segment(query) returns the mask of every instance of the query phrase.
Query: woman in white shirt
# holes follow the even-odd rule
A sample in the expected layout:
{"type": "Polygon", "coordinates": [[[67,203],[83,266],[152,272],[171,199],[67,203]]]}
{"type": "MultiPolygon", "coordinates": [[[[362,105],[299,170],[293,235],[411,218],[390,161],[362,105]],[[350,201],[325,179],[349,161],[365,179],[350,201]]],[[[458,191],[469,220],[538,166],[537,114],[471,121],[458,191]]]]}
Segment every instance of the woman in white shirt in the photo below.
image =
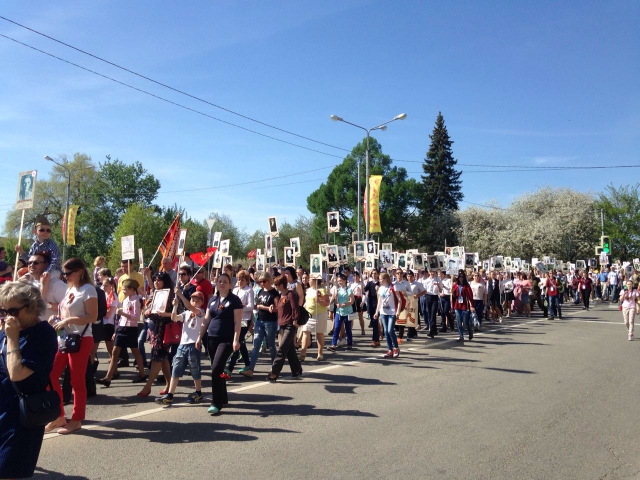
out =
{"type": "Polygon", "coordinates": [[[230,358],[228,366],[225,372],[230,376],[233,371],[240,354],[242,354],[243,360],[245,364],[244,368],[238,370],[241,374],[250,369],[250,357],[247,348],[245,338],[249,330],[253,330],[253,310],[255,302],[254,292],[250,285],[250,275],[246,270],[242,270],[236,274],[237,285],[233,290],[233,294],[237,295],[240,299],[243,306],[242,313],[240,337],[240,350],[234,351],[230,358]]]}
{"type": "Polygon", "coordinates": [[[91,324],[97,320],[98,310],[97,294],[93,285],[90,273],[81,259],[73,258],[66,261],[62,268],[62,276],[66,279],[68,286],[67,294],[59,305],[59,317],[52,316],[49,321],[57,331],[63,330],[67,336],[72,335],[79,335],[79,350],[73,353],[65,353],[57,352],[50,378],[52,383],[60,398],[61,416],[48,424],[45,429],[48,433],[55,429],[61,434],[69,434],[81,428],[81,423],[85,419],[87,392],[85,378],[87,366],[94,342],[91,328],[91,324]],[[71,421],[67,423],[64,413],[63,397],[59,379],[68,364],[70,370],[74,401],[71,421]]]}
{"type": "Polygon", "coordinates": [[[383,326],[385,337],[387,342],[388,350],[384,357],[387,358],[391,357],[398,358],[399,354],[398,341],[395,332],[395,325],[397,317],[400,313],[401,309],[401,302],[398,294],[393,288],[389,274],[385,272],[380,274],[380,285],[378,289],[378,303],[376,313],[373,315],[375,320],[382,319],[383,326]]]}
{"type": "Polygon", "coordinates": [[[486,296],[487,296],[485,283],[481,280],[480,273],[474,273],[473,280],[469,284],[472,290],[473,294],[474,307],[477,315],[478,323],[478,331],[482,324],[484,309],[486,302],[486,296]]]}

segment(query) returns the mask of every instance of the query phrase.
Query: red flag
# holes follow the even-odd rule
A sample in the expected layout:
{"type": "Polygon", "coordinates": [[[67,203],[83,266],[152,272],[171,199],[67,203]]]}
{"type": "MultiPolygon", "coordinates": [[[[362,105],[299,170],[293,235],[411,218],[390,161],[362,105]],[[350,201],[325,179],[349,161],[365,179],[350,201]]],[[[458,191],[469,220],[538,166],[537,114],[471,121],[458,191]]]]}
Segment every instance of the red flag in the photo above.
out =
{"type": "Polygon", "coordinates": [[[207,253],[198,252],[190,255],[191,260],[200,266],[204,266],[208,261],[215,253],[217,249],[216,247],[207,247],[207,253]]]}
{"type": "Polygon", "coordinates": [[[247,254],[247,258],[252,259],[256,257],[257,250],[256,249],[249,251],[247,254]]]}
{"type": "Polygon", "coordinates": [[[179,212],[164,237],[158,249],[162,255],[162,258],[168,258],[173,261],[175,256],[178,240],[178,233],[180,226],[180,214],[179,212]]]}

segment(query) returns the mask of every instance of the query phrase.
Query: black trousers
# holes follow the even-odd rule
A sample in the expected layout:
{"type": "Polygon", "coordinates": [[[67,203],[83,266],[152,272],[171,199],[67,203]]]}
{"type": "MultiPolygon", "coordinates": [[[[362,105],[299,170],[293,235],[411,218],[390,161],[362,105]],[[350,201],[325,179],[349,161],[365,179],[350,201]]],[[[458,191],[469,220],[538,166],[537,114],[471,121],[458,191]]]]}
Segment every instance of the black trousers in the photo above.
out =
{"type": "Polygon", "coordinates": [[[224,370],[227,361],[233,350],[232,341],[226,341],[213,337],[208,337],[208,350],[211,358],[212,380],[212,405],[220,409],[228,402],[228,397],[226,385],[226,380],[220,377],[224,370]]]}
{"type": "Polygon", "coordinates": [[[582,297],[584,306],[587,310],[589,308],[589,304],[591,292],[591,290],[581,290],[582,297]]]}
{"type": "Polygon", "coordinates": [[[439,303],[439,295],[425,295],[426,299],[427,315],[425,319],[425,324],[429,329],[429,333],[434,335],[438,333],[436,321],[439,303]]]}
{"type": "Polygon", "coordinates": [[[280,330],[282,333],[277,354],[271,369],[271,374],[278,377],[284,365],[285,359],[287,359],[292,373],[297,374],[301,372],[302,368],[295,349],[294,344],[297,332],[297,328],[290,324],[291,325],[280,326],[280,330]]]}

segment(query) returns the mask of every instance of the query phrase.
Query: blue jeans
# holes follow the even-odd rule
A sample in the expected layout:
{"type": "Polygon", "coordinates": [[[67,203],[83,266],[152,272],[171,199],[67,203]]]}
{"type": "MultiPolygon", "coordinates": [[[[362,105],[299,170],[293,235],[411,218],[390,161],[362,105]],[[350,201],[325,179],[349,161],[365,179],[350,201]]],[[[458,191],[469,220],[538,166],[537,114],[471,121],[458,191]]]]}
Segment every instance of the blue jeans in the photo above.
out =
{"type": "Polygon", "coordinates": [[[548,298],[549,312],[550,317],[555,317],[558,309],[558,301],[557,296],[551,296],[551,294],[548,298]]]}
{"type": "Polygon", "coordinates": [[[266,343],[270,350],[271,364],[273,364],[277,353],[276,342],[276,337],[278,328],[277,321],[264,321],[257,319],[255,322],[253,348],[250,361],[249,369],[254,370],[260,351],[263,340],[266,336],[266,343]]]}
{"type": "Polygon", "coordinates": [[[332,343],[333,347],[337,345],[338,340],[341,329],[342,324],[345,323],[345,327],[347,342],[347,346],[352,346],[353,341],[352,338],[351,323],[349,319],[348,315],[341,315],[336,312],[334,320],[334,325],[332,343]]]}
{"type": "Polygon", "coordinates": [[[195,344],[191,343],[192,344],[180,344],[178,347],[172,363],[172,372],[171,376],[174,378],[181,378],[184,374],[188,363],[192,377],[195,381],[201,379],[201,352],[195,348],[195,344]]]}
{"type": "Polygon", "coordinates": [[[446,320],[448,316],[451,307],[450,300],[449,296],[439,297],[440,306],[441,320],[441,328],[445,328],[446,326],[446,320]]]}
{"type": "Polygon", "coordinates": [[[480,325],[481,327],[483,318],[484,312],[484,301],[482,300],[474,300],[474,307],[476,311],[477,316],[479,325],[480,325]]]}
{"type": "Polygon", "coordinates": [[[467,330],[470,336],[472,333],[472,326],[470,323],[470,311],[466,310],[454,310],[456,318],[459,337],[463,339],[464,333],[464,326],[466,325],[467,330]]]}
{"type": "Polygon", "coordinates": [[[392,350],[394,348],[398,348],[398,343],[395,331],[396,315],[391,315],[379,314],[382,321],[384,333],[388,348],[388,350],[392,350]]]}
{"type": "Polygon", "coordinates": [[[138,339],[138,348],[142,357],[143,361],[146,366],[147,360],[145,348],[145,342],[146,342],[149,325],[146,320],[143,324],[142,330],[140,331],[138,339]]]}

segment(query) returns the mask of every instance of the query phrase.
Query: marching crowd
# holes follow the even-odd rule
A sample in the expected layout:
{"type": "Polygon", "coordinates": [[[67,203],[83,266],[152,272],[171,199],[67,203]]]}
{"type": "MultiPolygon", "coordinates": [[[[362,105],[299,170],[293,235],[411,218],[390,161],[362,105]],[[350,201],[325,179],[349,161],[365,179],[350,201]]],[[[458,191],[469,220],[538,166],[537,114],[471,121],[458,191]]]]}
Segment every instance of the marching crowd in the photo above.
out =
{"type": "Polygon", "coordinates": [[[157,403],[171,406],[180,379],[189,371],[194,387],[186,402],[197,404],[203,401],[202,360],[207,355],[211,366],[211,402],[207,413],[217,415],[229,402],[226,383],[240,362],[238,374],[250,378],[255,375],[260,354],[268,354],[270,368],[264,373],[268,381],[276,382],[287,360],[292,378],[301,379],[303,367],[314,341],[317,347],[316,361],[324,361],[325,350],[354,349],[354,329],[366,336],[365,323],[371,331],[370,348],[386,344],[385,358],[399,358],[401,345],[425,333],[430,338],[448,331],[457,332],[457,341],[463,343],[488,322],[498,322],[515,315],[529,316],[536,307],[549,319],[562,318],[562,306],[570,301],[588,310],[592,300],[619,302],[631,341],[638,298],[638,276],[620,269],[604,269],[600,272],[509,272],[460,270],[454,277],[435,270],[371,269],[361,272],[347,266],[313,280],[303,268],[277,267],[265,271],[228,265],[207,277],[205,270],[163,259],[161,271],[153,272],[148,267],[136,272],[130,261],[123,261],[114,276],[102,256],[95,259],[93,273],[78,258],[61,261],[57,245],[50,239],[51,227],[43,218],[34,227],[37,238],[27,254],[17,247],[27,266],[15,283],[0,248],[0,271],[6,273],[0,291],[0,315],[3,319],[0,339],[0,478],[18,478],[32,476],[45,431],[69,434],[80,429],[85,418],[88,395],[95,394],[95,382],[107,388],[120,379],[120,370],[129,366],[129,350],[138,369],[133,382],[142,385],[136,396],[142,399],[151,395],[154,382],[163,379],[157,403]],[[37,412],[28,407],[53,390],[58,393],[55,408],[37,412]],[[100,343],[104,342],[108,358],[106,369],[98,376],[100,343]],[[65,417],[64,402],[73,392],[73,409],[69,420],[65,417]],[[164,303],[156,304],[154,292],[168,292],[164,303]]]}

